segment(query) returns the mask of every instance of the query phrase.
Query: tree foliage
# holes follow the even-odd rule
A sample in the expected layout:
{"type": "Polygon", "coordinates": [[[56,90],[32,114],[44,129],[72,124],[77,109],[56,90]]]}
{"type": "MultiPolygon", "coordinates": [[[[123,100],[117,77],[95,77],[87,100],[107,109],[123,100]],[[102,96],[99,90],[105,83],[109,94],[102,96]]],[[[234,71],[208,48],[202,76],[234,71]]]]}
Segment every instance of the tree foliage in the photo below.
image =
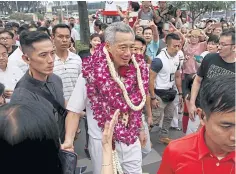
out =
{"type": "Polygon", "coordinates": [[[38,9],[42,6],[41,1],[0,1],[0,8],[4,15],[5,14],[9,14],[9,15],[16,11],[21,12],[31,13],[38,12],[38,9]]]}
{"type": "Polygon", "coordinates": [[[193,20],[193,26],[195,21],[200,15],[207,13],[205,12],[209,12],[219,10],[227,10],[234,5],[234,1],[198,1],[173,1],[171,4],[178,8],[186,8],[187,11],[190,11],[189,17],[193,20]]]}
{"type": "Polygon", "coordinates": [[[18,13],[13,13],[10,15],[10,19],[17,20],[17,21],[21,20],[28,21],[33,21],[33,16],[31,15],[29,15],[25,13],[17,12],[18,13]]]}

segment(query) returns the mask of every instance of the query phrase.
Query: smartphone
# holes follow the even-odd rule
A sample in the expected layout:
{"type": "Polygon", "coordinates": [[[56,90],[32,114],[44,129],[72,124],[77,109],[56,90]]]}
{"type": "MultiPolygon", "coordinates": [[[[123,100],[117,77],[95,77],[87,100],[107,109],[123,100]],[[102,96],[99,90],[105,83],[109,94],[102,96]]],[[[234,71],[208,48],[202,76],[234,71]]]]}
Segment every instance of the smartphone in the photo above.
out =
{"type": "Polygon", "coordinates": [[[149,23],[149,21],[147,20],[142,20],[138,23],[142,26],[147,26],[149,23]]]}
{"type": "Polygon", "coordinates": [[[199,63],[201,63],[203,59],[203,57],[198,55],[194,55],[195,60],[199,63]]]}
{"type": "Polygon", "coordinates": [[[137,17],[138,15],[138,13],[136,12],[130,12],[129,15],[129,17],[137,17]]]}
{"type": "Polygon", "coordinates": [[[169,30],[170,26],[169,28],[169,23],[164,23],[163,29],[166,31],[170,31],[169,30]]]}

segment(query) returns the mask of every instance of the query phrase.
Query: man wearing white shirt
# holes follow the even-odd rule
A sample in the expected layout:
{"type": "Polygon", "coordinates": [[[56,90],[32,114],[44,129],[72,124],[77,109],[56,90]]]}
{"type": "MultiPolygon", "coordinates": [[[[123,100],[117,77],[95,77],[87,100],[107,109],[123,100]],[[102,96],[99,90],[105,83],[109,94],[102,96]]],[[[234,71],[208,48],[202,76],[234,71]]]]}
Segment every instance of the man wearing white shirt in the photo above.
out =
{"type": "Polygon", "coordinates": [[[70,46],[70,29],[68,25],[62,24],[58,24],[53,27],[52,32],[52,38],[54,42],[54,44],[56,48],[56,53],[53,72],[60,77],[61,77],[63,85],[63,89],[65,100],[68,101],[72,93],[75,86],[77,80],[82,69],[82,63],[81,58],[77,55],[69,51],[68,49],[70,46]]]}
{"type": "Polygon", "coordinates": [[[157,109],[158,108],[156,116],[153,113],[153,116],[160,120],[161,130],[160,142],[168,144],[171,140],[169,137],[169,133],[168,131],[171,125],[171,122],[173,118],[174,112],[175,107],[173,102],[176,97],[176,95],[179,95],[179,102],[182,103],[182,84],[180,72],[180,59],[178,53],[181,46],[180,42],[180,38],[176,33],[171,33],[166,36],[166,40],[167,48],[163,48],[157,57],[152,62],[150,70],[149,85],[149,89],[151,97],[152,103],[153,108],[157,109]],[[174,88],[175,84],[178,90],[177,90],[174,88]]]}
{"type": "MultiPolygon", "coordinates": [[[[111,23],[104,33],[106,44],[106,46],[101,45],[92,56],[85,60],[84,65],[84,72],[80,74],[73,92],[67,106],[68,113],[66,123],[66,138],[61,147],[64,149],[72,150],[74,138],[78,125],[77,125],[82,112],[86,107],[86,113],[88,121],[89,146],[89,150],[93,167],[93,174],[101,174],[102,169],[107,166],[113,164],[102,164],[102,125],[110,118],[113,108],[122,110],[122,106],[127,106],[127,111],[122,111],[120,117],[124,122],[117,123],[117,127],[123,127],[121,131],[118,130],[114,132],[120,135],[114,142],[117,155],[118,153],[117,162],[119,161],[121,165],[118,169],[118,173],[142,174],[142,160],[141,145],[143,148],[146,144],[146,137],[143,126],[143,123],[137,124],[135,120],[141,120],[142,116],[142,112],[139,108],[143,108],[145,103],[144,98],[148,92],[148,77],[143,80],[141,84],[136,78],[128,79],[131,77],[137,76],[137,71],[132,71],[130,76],[125,76],[125,73],[121,73],[121,68],[126,66],[126,70],[130,70],[134,67],[133,63],[129,63],[131,59],[131,49],[133,45],[135,36],[133,30],[126,24],[122,22],[111,23]],[[114,73],[118,73],[126,79],[131,82],[131,90],[128,92],[124,89],[128,96],[135,96],[139,104],[142,100],[142,106],[138,104],[138,108],[134,108],[129,106],[128,105],[124,98],[123,92],[113,92],[113,88],[121,89],[118,83],[111,78],[114,73]],[[111,55],[114,69],[111,73],[107,61],[111,55]],[[105,88],[99,87],[96,82],[99,81],[103,84],[103,79],[107,82],[105,88]],[[89,85],[95,85],[93,92],[99,93],[99,96],[91,93],[89,85]],[[96,105],[93,101],[97,100],[99,98],[106,102],[96,105]],[[107,102],[110,101],[118,101],[118,98],[121,98],[121,105],[117,106],[114,102],[107,102]],[[138,89],[138,83],[139,83],[142,90],[143,96],[138,89]],[[100,117],[100,110],[102,113],[109,112],[104,116],[100,117]],[[130,115],[136,113],[137,115],[130,117],[130,115]],[[96,69],[95,73],[91,72],[96,69]],[[108,98],[103,100],[104,97],[108,98]],[[97,119],[98,117],[103,119],[97,119]]],[[[148,74],[148,69],[146,64],[143,59],[138,59],[141,61],[136,64],[140,70],[142,75],[148,74]]],[[[132,61],[136,62],[134,59],[132,61]]]]}
{"type": "Polygon", "coordinates": [[[75,42],[78,40],[80,40],[80,36],[78,32],[74,27],[75,27],[75,19],[72,17],[70,17],[69,22],[70,22],[69,25],[71,29],[71,39],[72,37],[75,42]]]}
{"type": "Polygon", "coordinates": [[[15,66],[8,65],[8,54],[7,49],[4,45],[0,44],[0,82],[5,85],[4,97],[6,98],[6,102],[9,102],[14,89],[17,83],[23,75],[23,73],[19,67],[15,66]]]}
{"type": "Polygon", "coordinates": [[[22,58],[23,53],[20,47],[18,47],[8,58],[8,64],[12,66],[16,66],[20,68],[24,74],[28,69],[28,65],[22,58]]]}

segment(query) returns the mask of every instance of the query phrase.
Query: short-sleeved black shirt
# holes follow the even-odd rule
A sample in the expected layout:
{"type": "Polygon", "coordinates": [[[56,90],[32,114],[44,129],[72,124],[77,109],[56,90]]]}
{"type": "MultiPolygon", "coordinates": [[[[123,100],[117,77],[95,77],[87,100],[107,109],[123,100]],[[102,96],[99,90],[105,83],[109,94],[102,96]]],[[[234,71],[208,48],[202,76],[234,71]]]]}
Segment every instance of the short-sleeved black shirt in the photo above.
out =
{"type": "MultiPolygon", "coordinates": [[[[40,81],[35,79],[29,75],[29,71],[27,71],[23,77],[19,80],[19,84],[23,83],[23,84],[28,86],[29,85],[40,88],[46,92],[51,93],[61,106],[65,106],[65,102],[63,92],[63,88],[62,81],[60,77],[54,74],[50,75],[47,80],[46,82],[40,81]]],[[[54,114],[55,110],[52,104],[47,100],[41,96],[38,95],[24,88],[19,87],[15,89],[11,98],[11,103],[18,103],[21,101],[25,103],[33,101],[37,101],[43,104],[47,107],[49,107],[54,114]]],[[[65,119],[62,115],[58,114],[58,124],[60,136],[62,142],[64,141],[65,133],[65,119]]]]}
{"type": "Polygon", "coordinates": [[[213,78],[220,75],[224,75],[235,74],[235,63],[228,63],[223,60],[219,54],[220,53],[213,53],[211,54],[207,54],[203,60],[199,69],[198,70],[197,75],[203,78],[203,81],[213,78]]]}
{"type": "MultiPolygon", "coordinates": [[[[218,76],[223,75],[235,74],[235,63],[228,63],[223,60],[221,56],[217,53],[210,53],[205,56],[198,70],[197,75],[202,78],[201,89],[202,90],[205,82],[210,79],[218,76]]],[[[197,99],[198,101],[200,97],[199,94],[197,99]]]]}

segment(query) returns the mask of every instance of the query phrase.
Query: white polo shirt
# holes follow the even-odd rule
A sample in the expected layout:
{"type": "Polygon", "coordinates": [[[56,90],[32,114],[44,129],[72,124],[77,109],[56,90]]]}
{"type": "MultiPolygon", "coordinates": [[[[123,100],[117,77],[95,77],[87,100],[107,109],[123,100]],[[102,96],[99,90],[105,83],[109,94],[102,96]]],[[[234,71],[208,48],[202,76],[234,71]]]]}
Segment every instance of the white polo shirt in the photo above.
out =
{"type": "Polygon", "coordinates": [[[85,108],[88,122],[88,133],[92,138],[101,140],[102,138],[102,133],[101,128],[98,127],[98,123],[94,118],[93,112],[91,108],[91,104],[87,96],[86,80],[82,77],[82,73],[80,74],[74,89],[70,98],[67,105],[67,110],[77,113],[81,113],[85,108]]]}
{"type": "Polygon", "coordinates": [[[153,71],[157,73],[157,76],[155,80],[155,89],[163,89],[167,90],[168,89],[173,88],[173,87],[175,83],[175,75],[176,71],[180,69],[180,57],[182,57],[182,55],[180,51],[178,52],[176,56],[172,57],[168,54],[167,49],[168,48],[163,48],[157,57],[152,61],[151,68],[153,71]]]}
{"type": "MultiPolygon", "coordinates": [[[[2,71],[4,70],[0,69],[0,83],[4,84],[6,90],[14,90],[15,87],[17,83],[21,78],[24,74],[20,68],[16,66],[13,66],[8,64],[6,70],[7,71],[2,71]]],[[[5,100],[8,102],[11,100],[5,100]]]]}
{"type": "Polygon", "coordinates": [[[56,55],[54,63],[54,68],[53,72],[57,75],[62,79],[64,96],[65,100],[69,100],[70,97],[73,91],[80,73],[81,73],[82,69],[82,62],[81,57],[69,51],[68,56],[65,62],[62,60],[56,55]]]}

